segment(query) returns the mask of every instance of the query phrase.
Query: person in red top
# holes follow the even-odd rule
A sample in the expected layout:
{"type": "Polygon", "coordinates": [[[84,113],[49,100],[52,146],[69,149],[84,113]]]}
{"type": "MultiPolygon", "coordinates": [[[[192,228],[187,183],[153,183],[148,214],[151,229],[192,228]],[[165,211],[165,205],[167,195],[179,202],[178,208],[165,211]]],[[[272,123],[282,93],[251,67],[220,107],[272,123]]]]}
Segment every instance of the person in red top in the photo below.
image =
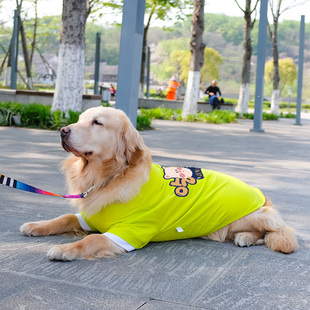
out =
{"type": "Polygon", "coordinates": [[[176,96],[176,91],[180,84],[178,81],[177,77],[173,76],[168,83],[168,86],[166,99],[169,100],[175,100],[176,96]]]}
{"type": "Polygon", "coordinates": [[[113,84],[111,84],[109,90],[111,94],[112,98],[114,95],[115,97],[116,91],[114,87],[113,84]]]}

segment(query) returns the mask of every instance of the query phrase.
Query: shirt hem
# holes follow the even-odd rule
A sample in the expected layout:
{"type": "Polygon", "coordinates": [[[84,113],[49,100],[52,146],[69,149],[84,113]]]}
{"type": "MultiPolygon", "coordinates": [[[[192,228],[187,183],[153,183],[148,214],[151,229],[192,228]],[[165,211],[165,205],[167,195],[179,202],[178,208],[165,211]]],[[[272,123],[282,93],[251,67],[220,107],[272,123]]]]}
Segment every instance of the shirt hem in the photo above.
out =
{"type": "Polygon", "coordinates": [[[112,233],[108,232],[107,232],[102,235],[104,235],[112,241],[129,252],[135,250],[136,248],[134,247],[126,241],[118,236],[112,233]]]}

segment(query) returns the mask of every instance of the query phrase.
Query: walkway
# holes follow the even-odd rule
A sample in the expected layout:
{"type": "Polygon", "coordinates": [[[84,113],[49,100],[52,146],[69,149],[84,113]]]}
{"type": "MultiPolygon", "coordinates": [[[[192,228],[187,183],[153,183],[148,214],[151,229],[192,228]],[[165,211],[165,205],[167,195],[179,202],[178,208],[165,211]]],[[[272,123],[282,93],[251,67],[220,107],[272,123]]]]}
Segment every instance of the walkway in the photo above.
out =
{"type": "MultiPolygon", "coordinates": [[[[285,255],[273,252],[263,246],[239,248],[230,243],[223,244],[199,239],[150,244],[143,249],[110,259],[76,261],[68,263],[48,261],[46,253],[52,245],[74,241],[74,237],[62,236],[31,238],[19,234],[19,226],[25,222],[52,218],[73,211],[66,200],[23,192],[1,186],[0,223],[0,308],[2,309],[97,310],[192,310],[196,309],[221,310],[243,310],[310,309],[310,166],[309,162],[310,146],[310,120],[302,120],[303,126],[293,126],[294,120],[284,120],[263,123],[265,134],[248,131],[254,124],[247,120],[234,124],[219,125],[165,121],[154,121],[155,130],[142,132],[143,138],[152,151],[154,162],[164,165],[181,165],[202,167],[230,174],[258,187],[271,198],[287,223],[295,229],[300,243],[300,250],[296,253],[285,255]]],[[[0,127],[1,167],[0,173],[56,193],[65,193],[63,176],[59,172],[59,164],[67,155],[59,145],[59,133],[50,131],[0,127]]]]}

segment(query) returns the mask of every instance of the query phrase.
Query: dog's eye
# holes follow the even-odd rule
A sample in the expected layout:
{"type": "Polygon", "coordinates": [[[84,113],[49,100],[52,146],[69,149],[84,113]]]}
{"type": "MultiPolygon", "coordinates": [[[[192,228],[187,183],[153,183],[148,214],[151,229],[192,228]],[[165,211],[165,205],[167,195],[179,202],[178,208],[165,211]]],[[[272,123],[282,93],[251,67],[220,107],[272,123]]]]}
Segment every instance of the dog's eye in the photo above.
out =
{"type": "Polygon", "coordinates": [[[93,123],[92,124],[99,125],[103,126],[101,125],[104,125],[97,120],[93,120],[93,123]]]}

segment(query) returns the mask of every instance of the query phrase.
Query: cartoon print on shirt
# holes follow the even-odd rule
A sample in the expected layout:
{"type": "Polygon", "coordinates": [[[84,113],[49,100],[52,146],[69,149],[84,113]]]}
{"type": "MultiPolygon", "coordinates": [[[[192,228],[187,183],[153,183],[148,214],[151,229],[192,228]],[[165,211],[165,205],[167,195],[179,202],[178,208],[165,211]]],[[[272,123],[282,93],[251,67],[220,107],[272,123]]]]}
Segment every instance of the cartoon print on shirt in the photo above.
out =
{"type": "Polygon", "coordinates": [[[176,196],[180,197],[184,197],[188,195],[189,191],[188,185],[194,185],[198,182],[196,181],[204,178],[204,177],[200,168],[186,167],[162,167],[164,173],[163,178],[166,179],[174,179],[168,184],[171,186],[175,187],[174,193],[175,191],[176,196]]]}

